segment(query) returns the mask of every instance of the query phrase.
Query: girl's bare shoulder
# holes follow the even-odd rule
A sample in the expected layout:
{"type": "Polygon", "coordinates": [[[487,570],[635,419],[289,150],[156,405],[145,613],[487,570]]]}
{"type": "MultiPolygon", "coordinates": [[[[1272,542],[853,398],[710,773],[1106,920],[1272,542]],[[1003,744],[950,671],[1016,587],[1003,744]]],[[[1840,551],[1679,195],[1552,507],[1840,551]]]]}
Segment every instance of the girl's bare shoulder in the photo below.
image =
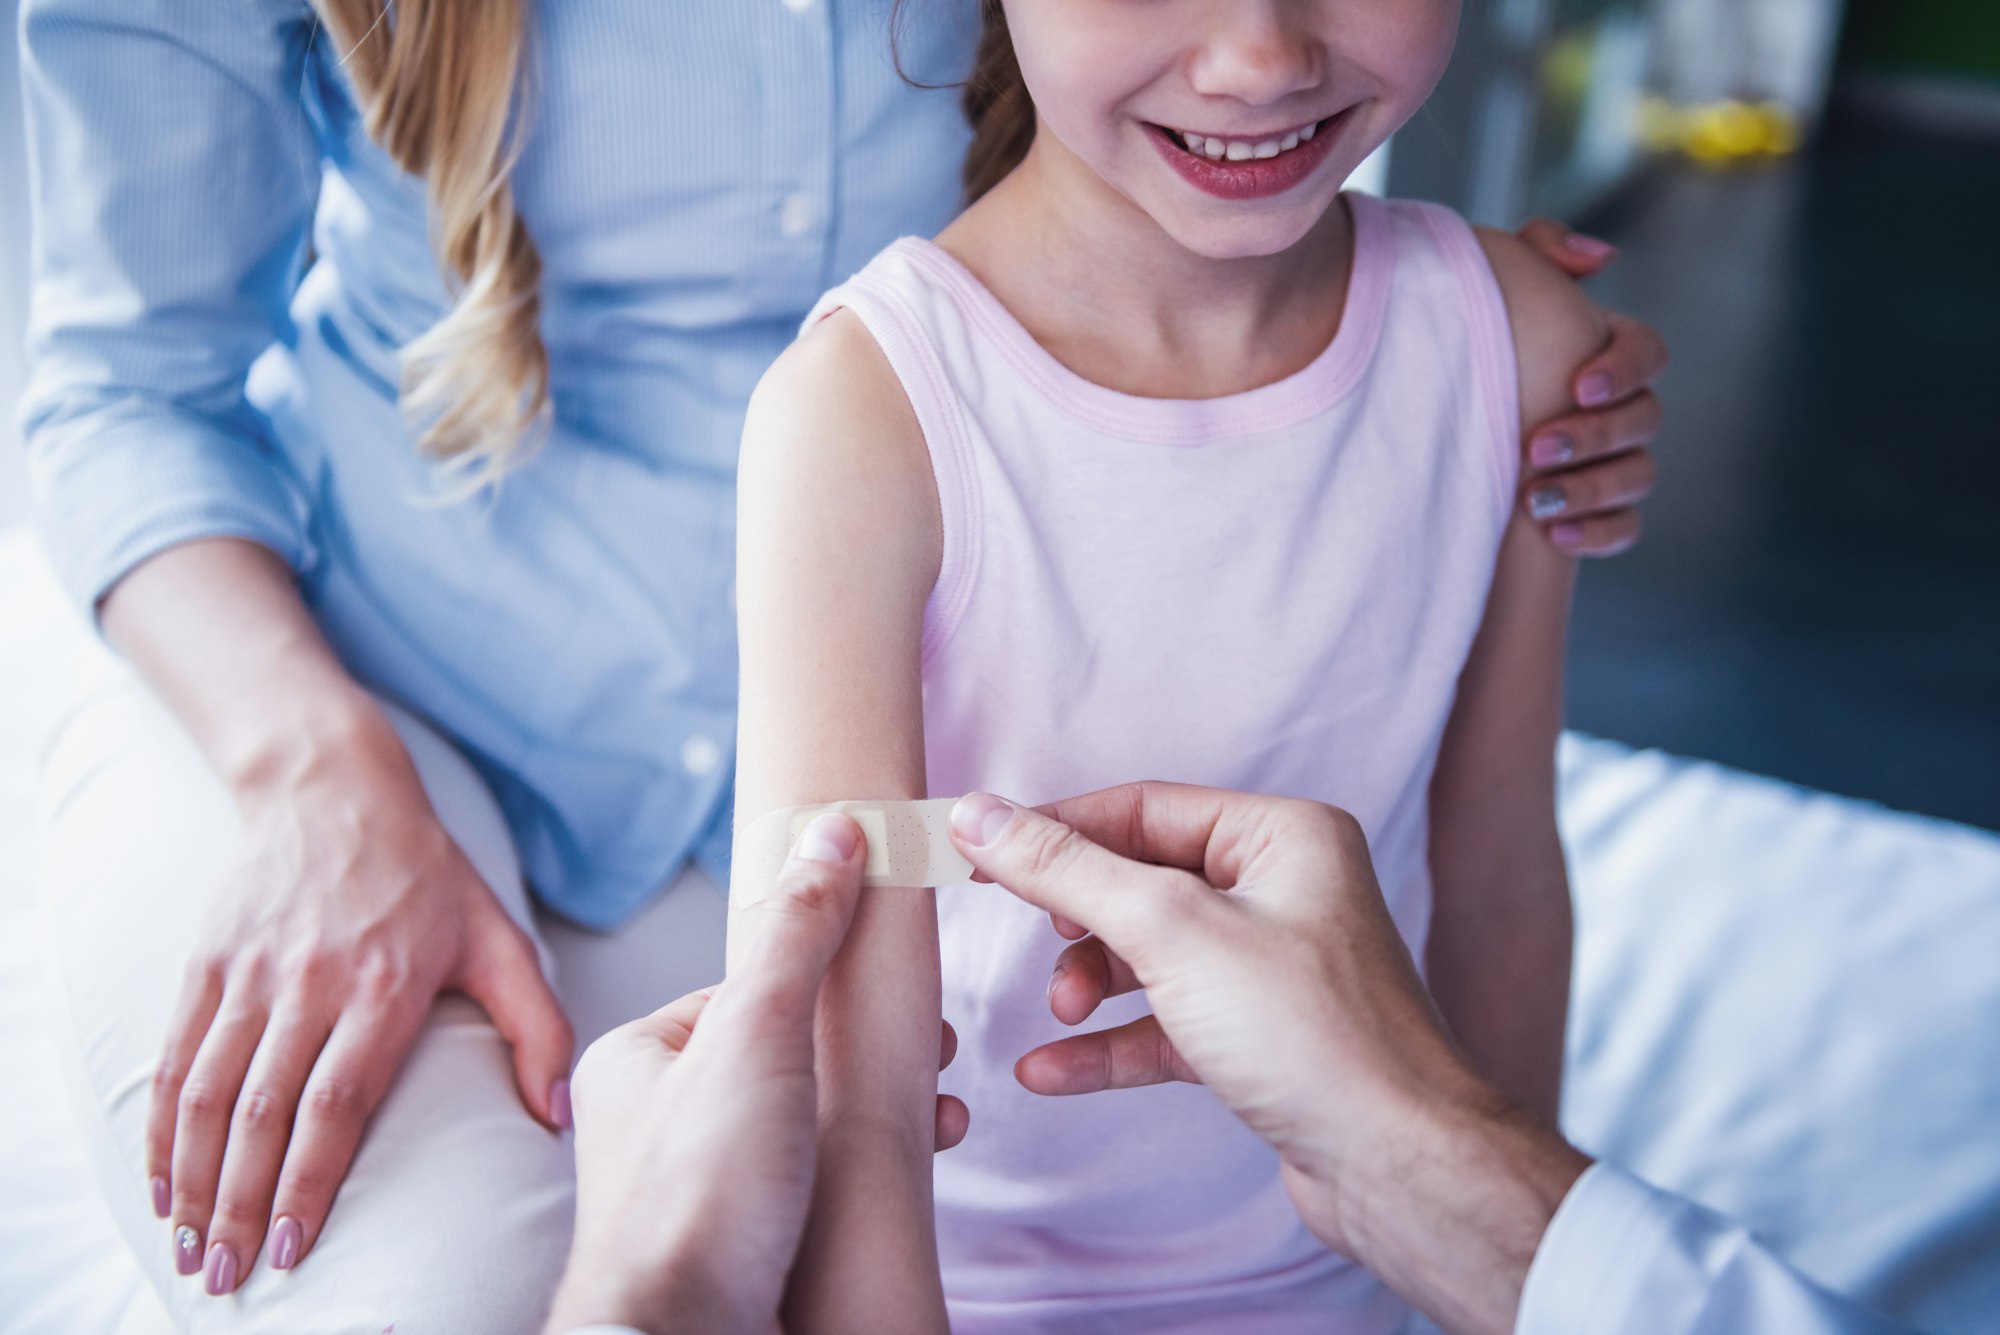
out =
{"type": "Polygon", "coordinates": [[[1519,369],[1523,427],[1546,421],[1574,407],[1571,383],[1577,369],[1606,343],[1610,329],[1602,312],[1577,281],[1513,233],[1478,226],[1476,232],[1507,304],[1519,369]]]}
{"type": "Polygon", "coordinates": [[[783,548],[817,547],[820,556],[872,565],[881,576],[908,575],[926,588],[934,580],[942,549],[941,511],[925,441],[915,413],[886,355],[858,314],[839,308],[806,331],[768,369],[751,398],[745,422],[739,466],[739,523],[744,538],[783,548]]]}

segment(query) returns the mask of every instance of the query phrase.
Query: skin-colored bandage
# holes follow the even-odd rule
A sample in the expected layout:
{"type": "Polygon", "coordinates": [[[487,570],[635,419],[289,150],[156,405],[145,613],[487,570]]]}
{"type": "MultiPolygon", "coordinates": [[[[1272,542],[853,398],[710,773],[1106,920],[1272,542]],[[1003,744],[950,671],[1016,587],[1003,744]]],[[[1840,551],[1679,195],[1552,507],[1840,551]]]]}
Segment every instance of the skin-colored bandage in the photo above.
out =
{"type": "Polygon", "coordinates": [[[935,887],[968,880],[974,870],[951,843],[948,820],[956,798],[941,798],[921,801],[859,800],[780,809],[762,815],[737,832],[732,863],[730,897],[733,908],[755,903],[769,893],[799,836],[815,817],[827,812],[841,812],[856,821],[866,838],[867,855],[862,882],[863,886],[935,887]]]}

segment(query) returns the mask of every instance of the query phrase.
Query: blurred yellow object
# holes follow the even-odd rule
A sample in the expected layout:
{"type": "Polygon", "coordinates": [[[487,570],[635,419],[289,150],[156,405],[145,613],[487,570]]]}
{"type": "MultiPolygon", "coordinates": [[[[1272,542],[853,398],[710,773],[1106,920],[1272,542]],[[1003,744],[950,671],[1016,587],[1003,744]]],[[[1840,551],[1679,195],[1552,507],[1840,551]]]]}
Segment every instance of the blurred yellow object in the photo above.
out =
{"type": "Polygon", "coordinates": [[[1642,142],[1656,151],[1679,151],[1702,163],[1717,164],[1791,154],[1800,147],[1802,136],[1797,117],[1787,107],[1775,102],[1752,103],[1733,99],[1695,106],[1677,106],[1658,96],[1645,98],[1639,106],[1637,132],[1642,142]]]}

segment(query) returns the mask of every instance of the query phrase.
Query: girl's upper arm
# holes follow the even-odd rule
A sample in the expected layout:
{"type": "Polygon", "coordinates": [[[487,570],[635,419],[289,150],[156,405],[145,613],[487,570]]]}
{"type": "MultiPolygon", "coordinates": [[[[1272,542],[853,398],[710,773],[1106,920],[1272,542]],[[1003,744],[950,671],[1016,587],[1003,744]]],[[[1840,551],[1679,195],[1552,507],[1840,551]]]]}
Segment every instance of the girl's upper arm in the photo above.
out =
{"type": "MultiPolygon", "coordinates": [[[[1576,562],[1555,549],[1517,507],[1512,508],[1482,626],[1465,668],[1433,791],[1433,804],[1450,808],[1450,821],[1439,821],[1439,834],[1490,851],[1505,828],[1480,829],[1482,819],[1515,824],[1524,818],[1497,795],[1510,789],[1531,797],[1553,779],[1553,746],[1561,724],[1561,664],[1576,562]]],[[[1519,372],[1521,429],[1560,413],[1568,402],[1570,377],[1575,367],[1604,345],[1609,331],[1601,313],[1575,281],[1513,235],[1482,228],[1477,231],[1508,308],[1519,372]]]]}
{"type": "Polygon", "coordinates": [[[942,528],[935,483],[918,421],[883,353],[857,315],[841,309],[813,328],[775,363],[754,394],[746,421],[739,477],[738,602],[741,672],[737,807],[739,824],[781,806],[866,797],[911,798],[925,795],[920,659],[924,609],[941,560],[942,528]]]}
{"type": "Polygon", "coordinates": [[[299,507],[243,398],[248,370],[285,323],[319,183],[319,156],[300,95],[315,30],[310,8],[296,0],[141,6],[128,0],[26,0],[19,27],[36,239],[30,377],[23,396],[24,436],[38,482],[40,517],[59,572],[80,600],[93,604],[130,567],[177,541],[223,533],[255,539],[298,566],[306,541],[299,507]]]}

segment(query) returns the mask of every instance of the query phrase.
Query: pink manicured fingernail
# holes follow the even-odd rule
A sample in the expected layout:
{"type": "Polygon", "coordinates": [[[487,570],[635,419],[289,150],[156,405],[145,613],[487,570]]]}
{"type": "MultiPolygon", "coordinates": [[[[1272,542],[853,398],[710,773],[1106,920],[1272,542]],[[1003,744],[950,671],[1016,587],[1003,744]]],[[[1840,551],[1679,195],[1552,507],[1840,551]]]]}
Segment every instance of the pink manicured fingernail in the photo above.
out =
{"type": "Polygon", "coordinates": [[[552,1083],[549,1093],[549,1102],[552,1119],[558,1128],[567,1130],[573,1127],[573,1113],[569,1080],[560,1079],[552,1083]]]}
{"type": "Polygon", "coordinates": [[[999,797],[985,793],[973,793],[962,798],[953,808],[950,819],[951,826],[967,843],[977,846],[985,846],[993,841],[1014,815],[1014,807],[999,797]]]}
{"type": "Polygon", "coordinates": [[[173,1240],[177,1273],[183,1276],[193,1275],[201,1270],[201,1240],[199,1232],[191,1226],[183,1224],[175,1229],[173,1240]]]}
{"type": "Polygon", "coordinates": [[[1584,539],[1584,530],[1581,524],[1572,522],[1552,525],[1548,531],[1551,541],[1559,547],[1566,549],[1574,549],[1582,546],[1584,539]]]}
{"type": "Polygon", "coordinates": [[[224,1244],[217,1243],[209,1249],[204,1275],[206,1292],[213,1296],[221,1296],[234,1291],[237,1275],[237,1262],[232,1250],[224,1244]]]}
{"type": "Polygon", "coordinates": [[[288,1270],[296,1262],[302,1239],[302,1230],[297,1221],[289,1216],[283,1216],[274,1225],[269,1241],[272,1257],[271,1266],[277,1270],[288,1270]]]}
{"type": "Polygon", "coordinates": [[[1595,372],[1585,377],[1578,386],[1578,401],[1581,406],[1588,408],[1601,406],[1611,401],[1615,388],[1615,383],[1611,375],[1605,372],[1595,372]]]}
{"type": "Polygon", "coordinates": [[[1618,249],[1615,245],[1594,237],[1578,233],[1571,233],[1565,238],[1564,245],[1568,249],[1593,260],[1603,260],[1615,255],[1618,249]]]}
{"type": "Polygon", "coordinates": [[[1530,462],[1537,467],[1549,467],[1568,462],[1574,456],[1574,446],[1568,435],[1560,432],[1535,437],[1530,446],[1530,462]]]}
{"type": "Polygon", "coordinates": [[[168,1182],[164,1177],[155,1175],[150,1180],[150,1188],[152,1205],[158,1218],[168,1218],[171,1208],[171,1195],[168,1182]]]}
{"type": "Polygon", "coordinates": [[[1567,496],[1560,487],[1550,487],[1536,490],[1529,496],[1529,510],[1531,518],[1537,521],[1545,520],[1561,513],[1568,507],[1567,496]]]}
{"type": "Polygon", "coordinates": [[[854,853],[859,835],[859,828],[852,819],[835,813],[824,813],[808,824],[794,847],[794,855],[802,859],[836,866],[844,864],[854,853]]]}

